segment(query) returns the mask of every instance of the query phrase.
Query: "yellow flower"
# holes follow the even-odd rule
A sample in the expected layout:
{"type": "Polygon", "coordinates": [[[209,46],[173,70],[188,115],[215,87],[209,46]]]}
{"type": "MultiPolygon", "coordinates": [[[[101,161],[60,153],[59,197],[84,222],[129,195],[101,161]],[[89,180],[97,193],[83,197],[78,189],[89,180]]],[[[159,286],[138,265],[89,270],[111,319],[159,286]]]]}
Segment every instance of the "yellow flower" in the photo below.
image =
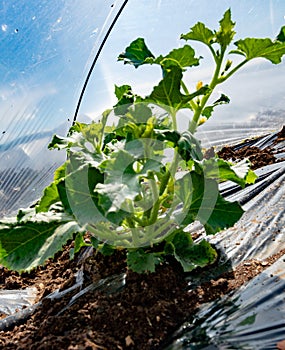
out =
{"type": "Polygon", "coordinates": [[[201,87],[202,89],[203,83],[202,81],[201,81],[199,81],[196,86],[196,88],[198,91],[201,87]]]}
{"type": "Polygon", "coordinates": [[[204,116],[200,117],[199,120],[198,125],[200,125],[204,124],[207,120],[208,119],[204,116]]]}

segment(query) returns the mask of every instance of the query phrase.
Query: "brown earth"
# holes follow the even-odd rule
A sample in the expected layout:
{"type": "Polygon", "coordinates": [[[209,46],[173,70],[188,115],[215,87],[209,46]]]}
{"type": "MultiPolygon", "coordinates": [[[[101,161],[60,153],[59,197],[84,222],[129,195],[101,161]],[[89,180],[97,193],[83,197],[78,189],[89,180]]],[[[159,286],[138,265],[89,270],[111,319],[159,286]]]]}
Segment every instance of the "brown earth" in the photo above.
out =
{"type": "MultiPolygon", "coordinates": [[[[76,256],[74,260],[69,259],[69,245],[65,250],[59,253],[43,267],[40,267],[34,271],[20,275],[0,267],[0,281],[2,289],[21,289],[31,286],[37,287],[40,306],[26,319],[0,331],[0,349],[60,350],[101,349],[111,350],[134,349],[142,350],[163,349],[173,331],[195,312],[199,306],[206,302],[216,299],[239,287],[263,271],[285,253],[281,251],[277,254],[263,261],[252,260],[243,262],[234,269],[230,266],[219,268],[219,262],[205,270],[198,270],[186,275],[177,263],[170,259],[154,272],[143,276],[127,270],[124,251],[118,251],[110,257],[94,254],[88,248],[76,256]],[[77,273],[83,273],[84,281],[81,286],[61,298],[51,300],[47,296],[56,289],[65,290],[75,284],[77,273]],[[108,276],[110,280],[104,284],[105,288],[92,290],[84,294],[69,307],[65,308],[74,294],[108,276]],[[188,282],[190,277],[199,277],[201,284],[189,287],[188,282]],[[118,282],[111,281],[116,275],[118,282]]],[[[263,160],[267,157],[261,156],[262,163],[255,163],[258,167],[264,165],[263,160]]],[[[229,147],[228,157],[233,158],[232,151],[229,147]]],[[[277,348],[283,349],[281,341],[277,348]]],[[[271,152],[267,158],[272,161],[271,152]]],[[[235,154],[238,158],[246,155],[235,154]]],[[[258,156],[252,158],[253,163],[258,156]]]]}
{"type": "Polygon", "coordinates": [[[160,265],[156,272],[145,275],[140,275],[126,270],[124,261],[125,257],[124,252],[118,252],[110,257],[99,255],[89,257],[79,264],[78,258],[70,262],[68,251],[66,250],[46,265],[29,274],[18,275],[2,268],[1,275],[2,282],[8,281],[5,287],[20,288],[32,285],[37,287],[41,295],[45,295],[58,288],[66,289],[73,284],[75,279],[74,274],[81,268],[85,274],[85,283],[82,288],[105,277],[126,272],[125,286],[116,290],[91,291],[83,295],[71,306],[62,312],[74,293],[70,293],[65,297],[57,300],[43,299],[42,304],[25,322],[16,325],[10,329],[0,332],[0,349],[8,349],[59,350],[92,349],[142,349],[162,349],[167,342],[169,335],[190,316],[194,314],[196,309],[202,304],[216,299],[239,287],[275,262],[285,251],[281,251],[277,254],[263,261],[252,260],[244,262],[235,268],[216,275],[217,266],[193,273],[193,278],[199,274],[204,283],[192,289],[188,287],[186,276],[178,265],[173,261],[160,265]]]}
{"type": "Polygon", "coordinates": [[[233,150],[230,146],[224,146],[218,153],[219,157],[225,159],[232,159],[233,161],[240,160],[245,158],[249,159],[251,163],[251,167],[253,170],[265,165],[272,164],[276,162],[276,159],[272,150],[267,148],[262,150],[255,146],[245,147],[237,150],[233,150]]]}
{"type": "MultiPolygon", "coordinates": [[[[272,145],[267,147],[263,149],[251,145],[237,148],[230,146],[225,146],[219,151],[217,153],[219,157],[228,160],[230,159],[234,161],[239,160],[246,158],[250,160],[252,170],[256,169],[266,165],[272,164],[285,159],[279,158],[278,160],[275,156],[279,153],[281,153],[281,150],[274,150],[274,145],[285,140],[285,125],[283,128],[277,133],[276,138],[273,142],[272,145]]],[[[284,152],[284,149],[282,149],[282,152],[284,152]]]]}

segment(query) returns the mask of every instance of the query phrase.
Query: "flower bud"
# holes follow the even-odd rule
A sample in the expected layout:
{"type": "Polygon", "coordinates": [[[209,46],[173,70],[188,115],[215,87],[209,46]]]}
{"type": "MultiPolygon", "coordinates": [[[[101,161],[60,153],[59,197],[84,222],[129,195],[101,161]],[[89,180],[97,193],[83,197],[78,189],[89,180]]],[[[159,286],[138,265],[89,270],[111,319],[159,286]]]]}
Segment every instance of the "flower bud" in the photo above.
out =
{"type": "Polygon", "coordinates": [[[231,60],[227,60],[225,68],[225,72],[229,70],[233,62],[231,60]]]}
{"type": "Polygon", "coordinates": [[[200,80],[196,85],[196,89],[199,90],[201,87],[202,89],[203,84],[202,80],[201,82],[200,80]]]}
{"type": "Polygon", "coordinates": [[[204,116],[202,116],[199,118],[198,125],[198,126],[204,124],[207,120],[208,119],[204,116]]]}

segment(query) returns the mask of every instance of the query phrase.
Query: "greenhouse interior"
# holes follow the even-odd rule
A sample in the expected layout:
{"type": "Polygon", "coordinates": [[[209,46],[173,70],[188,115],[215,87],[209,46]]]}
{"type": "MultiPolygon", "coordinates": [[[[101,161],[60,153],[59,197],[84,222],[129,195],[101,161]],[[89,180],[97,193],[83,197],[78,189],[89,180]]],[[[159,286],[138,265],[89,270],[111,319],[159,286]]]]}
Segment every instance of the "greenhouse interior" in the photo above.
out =
{"type": "Polygon", "coordinates": [[[0,5],[0,67],[1,73],[0,106],[0,349],[75,350],[88,349],[123,350],[250,349],[257,350],[285,349],[285,78],[285,1],[281,0],[147,0],[28,0],[1,0],[0,5]]]}

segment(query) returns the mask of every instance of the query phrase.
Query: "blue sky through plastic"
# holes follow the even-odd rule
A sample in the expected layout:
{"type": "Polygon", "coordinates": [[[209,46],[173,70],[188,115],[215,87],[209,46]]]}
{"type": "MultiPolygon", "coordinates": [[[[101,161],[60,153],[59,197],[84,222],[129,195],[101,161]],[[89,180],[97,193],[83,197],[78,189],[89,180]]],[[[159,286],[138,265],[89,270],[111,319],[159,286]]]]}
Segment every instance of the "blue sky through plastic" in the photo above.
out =
{"type": "MultiPolygon", "coordinates": [[[[1,76],[0,89],[0,153],[14,146],[23,145],[30,141],[37,140],[53,135],[47,131],[60,129],[62,133],[66,131],[71,122],[81,87],[85,78],[93,52],[100,40],[100,36],[108,26],[109,20],[116,11],[112,1],[104,1],[103,6],[101,1],[76,1],[66,0],[42,1],[33,0],[29,1],[1,1],[0,6],[0,72],[1,76]],[[29,140],[29,135],[34,136],[29,140]]],[[[38,144],[35,148],[31,145],[25,148],[25,152],[30,153],[39,149],[38,144]]]]}
{"type": "Polygon", "coordinates": [[[2,1],[0,3],[0,129],[0,215],[7,215],[21,207],[24,207],[36,200],[45,186],[51,181],[53,172],[57,166],[65,160],[64,152],[48,151],[47,146],[54,133],[65,134],[71,124],[80,91],[94,55],[112,20],[118,11],[123,1],[97,0],[16,0],[2,1]]]}

